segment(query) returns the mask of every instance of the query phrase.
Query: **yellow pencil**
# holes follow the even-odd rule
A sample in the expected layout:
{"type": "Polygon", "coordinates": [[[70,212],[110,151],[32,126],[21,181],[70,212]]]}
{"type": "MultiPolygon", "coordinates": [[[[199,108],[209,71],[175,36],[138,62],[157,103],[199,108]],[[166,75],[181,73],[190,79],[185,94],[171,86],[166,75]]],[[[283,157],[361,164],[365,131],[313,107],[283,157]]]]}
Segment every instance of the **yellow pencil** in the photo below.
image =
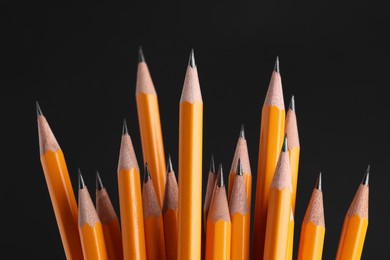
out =
{"type": "Polygon", "coordinates": [[[83,251],[84,259],[89,260],[106,260],[108,259],[102,226],[91,198],[80,171],[79,169],[79,187],[78,196],[79,218],[79,233],[83,251]]]}
{"type": "Polygon", "coordinates": [[[118,166],[117,172],[120,210],[121,226],[123,246],[123,254],[125,260],[130,260],[146,259],[145,239],[144,232],[143,212],[141,188],[141,183],[139,167],[130,136],[126,125],[126,121],[124,121],[122,135],[118,166]]]}
{"type": "Polygon", "coordinates": [[[164,236],[165,240],[166,252],[167,259],[177,259],[178,247],[178,187],[175,175],[172,164],[170,155],[168,155],[167,171],[166,186],[164,194],[164,198],[162,212],[163,216],[164,228],[164,236]]]}
{"type": "Polygon", "coordinates": [[[205,260],[230,260],[231,246],[231,223],[228,204],[226,191],[223,179],[222,165],[220,163],[218,172],[218,176],[214,190],[207,219],[206,238],[206,243],[205,260]]]}
{"type": "Polygon", "coordinates": [[[267,215],[271,184],[282,145],[285,119],[285,110],[281,78],[279,70],[279,61],[277,58],[262,110],[259,147],[257,180],[256,189],[255,208],[253,228],[253,239],[252,256],[254,260],[262,259],[264,251],[267,215]]]}
{"type": "Polygon", "coordinates": [[[252,177],[250,163],[248,150],[247,143],[245,136],[244,125],[242,125],[237,143],[236,148],[232,162],[229,176],[228,191],[228,200],[230,201],[231,194],[235,178],[237,174],[236,170],[238,169],[238,160],[240,159],[243,172],[243,176],[245,180],[245,184],[247,196],[247,203],[250,211],[251,202],[252,182],[252,177]]]}
{"type": "Polygon", "coordinates": [[[106,189],[103,185],[102,181],[98,172],[96,172],[96,191],[95,195],[96,201],[96,209],[97,213],[102,225],[104,237],[105,242],[107,251],[107,255],[110,260],[123,259],[123,253],[122,240],[119,221],[117,215],[111,202],[110,198],[106,189]]]}
{"type": "Polygon", "coordinates": [[[323,246],[324,242],[325,230],[325,221],[324,217],[323,196],[322,187],[321,172],[318,177],[316,185],[313,191],[308,205],[306,211],[304,219],[301,228],[299,247],[298,256],[298,260],[311,260],[322,259],[323,246]]]}
{"type": "Polygon", "coordinates": [[[250,233],[250,212],[248,204],[247,195],[247,190],[243,169],[240,158],[239,157],[237,164],[237,170],[235,170],[236,174],[233,185],[231,193],[231,197],[229,201],[229,210],[231,222],[231,260],[245,260],[249,259],[250,233]]]}
{"type": "Polygon", "coordinates": [[[148,168],[148,164],[146,161],[145,167],[145,171],[142,198],[143,208],[144,224],[145,236],[145,240],[147,259],[154,260],[165,260],[166,258],[165,244],[164,233],[164,228],[162,214],[154,187],[152,178],[148,168]]]}
{"type": "Polygon", "coordinates": [[[291,172],[292,180],[292,209],[295,214],[296,195],[297,191],[298,174],[300,154],[300,146],[299,139],[297,122],[295,108],[295,100],[294,96],[292,96],[286,116],[285,125],[285,133],[287,136],[289,144],[289,155],[291,172]]]}
{"type": "Polygon", "coordinates": [[[345,217],[340,238],[336,256],[336,260],[360,259],[363,251],[364,243],[365,238],[368,226],[368,222],[369,178],[370,166],[368,166],[367,170],[362,182],[359,186],[357,191],[345,217]]]}
{"type": "Polygon", "coordinates": [[[40,159],[55,216],[66,258],[71,259],[83,259],[83,255],[78,228],[78,209],[77,204],[64,155],[52,131],[37,102],[36,104],[37,112],[37,118],[39,139],[40,155],[40,159]]]}
{"type": "Polygon", "coordinates": [[[179,130],[179,182],[178,187],[179,191],[178,234],[178,259],[184,259],[188,260],[193,259],[199,260],[201,258],[202,198],[202,161],[203,117],[203,102],[201,94],[197,70],[194,57],[194,53],[192,50],[191,53],[183,87],[180,103],[179,130]]]}
{"type": "Polygon", "coordinates": [[[271,186],[270,197],[268,205],[266,229],[264,251],[264,260],[277,260],[286,258],[288,239],[288,232],[291,213],[291,176],[288,153],[287,137],[285,137],[283,147],[278,160],[271,186]]]}
{"type": "Polygon", "coordinates": [[[166,166],[162,132],[157,94],[146,62],[143,53],[141,46],[139,49],[139,59],[137,75],[136,90],[136,100],[139,126],[140,130],[142,149],[144,162],[148,162],[149,167],[152,175],[153,181],[160,207],[162,207],[166,177],[166,166]]]}

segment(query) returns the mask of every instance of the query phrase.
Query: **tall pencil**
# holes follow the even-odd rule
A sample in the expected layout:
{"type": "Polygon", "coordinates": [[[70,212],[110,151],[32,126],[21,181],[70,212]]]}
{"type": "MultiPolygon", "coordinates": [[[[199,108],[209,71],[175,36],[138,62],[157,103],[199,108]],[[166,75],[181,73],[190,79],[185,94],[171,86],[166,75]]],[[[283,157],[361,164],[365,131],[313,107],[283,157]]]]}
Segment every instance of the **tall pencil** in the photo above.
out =
{"type": "Polygon", "coordinates": [[[142,200],[141,185],[140,173],[138,164],[130,136],[126,125],[126,121],[124,120],[117,173],[118,181],[118,187],[120,207],[120,213],[123,249],[124,260],[133,259],[146,259],[144,228],[142,200]]]}
{"type": "Polygon", "coordinates": [[[139,49],[139,56],[136,87],[136,100],[141,139],[142,149],[144,162],[148,162],[153,181],[160,207],[162,207],[165,187],[166,175],[166,166],[164,149],[160,116],[158,101],[158,97],[151,78],[148,67],[143,54],[141,46],[139,49]]]}
{"type": "Polygon", "coordinates": [[[168,155],[167,171],[166,186],[164,194],[164,199],[162,211],[164,224],[164,236],[165,240],[166,252],[167,259],[177,259],[178,247],[178,187],[175,175],[172,164],[170,155],[168,155]]]}
{"type": "Polygon", "coordinates": [[[264,259],[271,260],[285,259],[286,257],[288,240],[288,231],[291,213],[291,175],[288,154],[288,150],[287,137],[285,137],[282,150],[280,154],[272,181],[268,206],[264,251],[264,259]]]}
{"type": "Polygon", "coordinates": [[[195,63],[194,54],[192,49],[190,56],[185,78],[180,102],[179,131],[179,182],[178,186],[179,192],[179,202],[178,223],[179,221],[178,239],[179,243],[178,248],[178,259],[194,259],[198,260],[201,258],[202,198],[202,155],[203,123],[203,102],[201,94],[197,70],[195,63]]]}
{"type": "Polygon", "coordinates": [[[82,176],[79,169],[79,186],[78,197],[79,219],[79,233],[83,251],[84,259],[104,260],[108,259],[102,226],[91,198],[82,176]]]}
{"type": "Polygon", "coordinates": [[[322,259],[323,246],[324,242],[325,232],[325,223],[324,214],[323,199],[322,184],[321,173],[320,173],[317,180],[315,187],[313,190],[309,203],[307,207],[303,222],[301,227],[299,247],[298,254],[298,260],[315,259],[322,259]]]}
{"type": "Polygon", "coordinates": [[[250,212],[248,204],[246,184],[242,166],[240,158],[239,158],[237,163],[237,167],[235,179],[233,185],[229,202],[229,208],[231,223],[231,260],[245,260],[249,259],[250,233],[250,212]]]}
{"type": "Polygon", "coordinates": [[[148,163],[146,161],[145,167],[145,171],[143,189],[142,193],[143,211],[144,220],[145,240],[147,259],[153,260],[166,259],[165,243],[164,236],[164,231],[163,220],[160,206],[159,206],[156,193],[154,189],[153,181],[148,167],[148,163]]]}
{"type": "Polygon", "coordinates": [[[68,171],[64,155],[50,127],[39,106],[38,102],[36,102],[39,141],[40,155],[40,159],[51,201],[65,254],[67,259],[83,259],[82,249],[78,229],[78,209],[76,200],[68,171]]]}
{"type": "Polygon", "coordinates": [[[228,200],[230,201],[234,181],[238,173],[236,171],[238,168],[238,160],[240,159],[244,178],[245,182],[246,191],[249,210],[250,210],[251,202],[252,181],[252,177],[249,156],[247,142],[245,138],[245,134],[244,125],[242,125],[240,131],[239,137],[236,146],[236,148],[232,162],[229,176],[228,193],[228,200]]]}
{"type": "Polygon", "coordinates": [[[111,200],[98,172],[96,172],[96,191],[95,195],[96,201],[96,210],[99,218],[102,225],[104,237],[107,253],[108,259],[117,260],[123,259],[123,253],[122,240],[120,226],[117,215],[111,202],[111,200]]]}
{"type": "Polygon", "coordinates": [[[366,173],[361,183],[358,188],[353,200],[344,219],[343,225],[341,233],[336,256],[336,260],[356,259],[360,259],[363,251],[365,237],[367,232],[368,224],[368,217],[369,195],[369,180],[370,166],[368,166],[366,173]]]}
{"type": "Polygon", "coordinates": [[[277,58],[262,110],[258,160],[258,166],[256,190],[255,209],[253,231],[253,243],[252,256],[254,260],[262,259],[263,255],[266,229],[268,204],[272,179],[283,141],[283,137],[285,118],[285,111],[282,86],[281,78],[279,68],[279,60],[277,58]]]}
{"type": "Polygon", "coordinates": [[[224,184],[222,166],[220,163],[218,172],[218,176],[214,190],[207,219],[205,259],[208,260],[230,260],[231,248],[231,222],[229,212],[229,208],[227,198],[226,189],[224,184]]]}
{"type": "Polygon", "coordinates": [[[292,96],[286,116],[285,125],[285,133],[287,136],[289,143],[289,155],[291,171],[292,181],[292,209],[295,214],[296,195],[297,191],[298,172],[300,153],[300,147],[298,131],[297,121],[295,109],[295,100],[294,96],[292,96]]]}

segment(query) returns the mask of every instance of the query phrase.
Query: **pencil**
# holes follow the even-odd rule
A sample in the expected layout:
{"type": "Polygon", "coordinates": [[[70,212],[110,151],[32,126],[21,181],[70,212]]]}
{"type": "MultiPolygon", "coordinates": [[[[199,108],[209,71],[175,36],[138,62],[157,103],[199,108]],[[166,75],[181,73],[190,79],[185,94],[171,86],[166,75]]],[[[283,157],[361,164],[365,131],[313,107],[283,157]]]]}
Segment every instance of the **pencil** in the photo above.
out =
{"type": "Polygon", "coordinates": [[[163,207],[162,210],[164,226],[164,233],[166,252],[167,259],[177,259],[178,247],[178,187],[170,155],[168,155],[167,172],[166,185],[164,195],[163,207]]]}
{"type": "Polygon", "coordinates": [[[272,181],[268,206],[264,251],[264,259],[268,260],[272,259],[276,260],[281,259],[285,259],[287,250],[288,234],[288,230],[291,213],[291,176],[288,153],[287,137],[285,137],[281,153],[280,154],[272,181]]]}
{"type": "Polygon", "coordinates": [[[95,208],[89,193],[79,169],[79,189],[78,193],[79,223],[79,232],[84,258],[87,260],[91,259],[96,260],[103,260],[108,259],[107,254],[102,225],[98,216],[95,208]]]}
{"type": "Polygon", "coordinates": [[[289,141],[289,155],[291,171],[292,181],[292,209],[295,213],[296,195],[297,189],[298,173],[300,153],[300,147],[298,131],[297,121],[295,109],[295,100],[294,96],[292,96],[286,116],[285,125],[285,132],[289,141]]]}
{"type": "Polygon", "coordinates": [[[207,221],[207,217],[213,192],[214,191],[215,183],[217,177],[215,169],[214,157],[212,153],[211,155],[210,166],[209,168],[208,179],[206,187],[206,191],[205,196],[203,207],[203,215],[202,224],[203,228],[201,230],[201,259],[205,259],[205,245],[206,235],[207,221]]]}
{"type": "Polygon", "coordinates": [[[148,162],[159,204],[161,209],[164,195],[166,176],[166,166],[163,141],[158,100],[158,97],[143,54],[141,46],[139,49],[139,56],[136,87],[136,100],[141,139],[142,149],[144,162],[148,162]]]}
{"type": "Polygon", "coordinates": [[[299,247],[298,254],[298,260],[315,259],[322,259],[323,248],[325,232],[325,222],[324,215],[323,198],[321,173],[320,173],[317,180],[315,187],[313,190],[309,203],[307,207],[303,222],[301,227],[299,247]]]}
{"type": "Polygon", "coordinates": [[[229,260],[231,251],[231,224],[229,212],[229,208],[228,204],[226,191],[224,183],[223,176],[222,164],[220,164],[218,171],[218,176],[214,190],[207,219],[206,238],[206,243],[205,260],[229,260]]]}
{"type": "Polygon", "coordinates": [[[144,222],[146,251],[147,259],[153,260],[166,259],[164,232],[163,221],[161,209],[158,203],[157,195],[156,194],[150,172],[148,168],[148,164],[146,161],[145,166],[145,171],[142,197],[143,209],[144,222]]]}
{"type": "Polygon", "coordinates": [[[123,254],[122,239],[121,235],[120,226],[117,215],[111,202],[111,200],[98,172],[96,172],[96,191],[95,195],[96,201],[96,210],[102,226],[108,259],[113,260],[119,259],[123,259],[123,254]]]}
{"type": "Polygon", "coordinates": [[[215,169],[214,157],[213,154],[211,155],[209,171],[208,175],[208,179],[207,183],[205,196],[203,209],[204,217],[205,224],[204,227],[206,230],[207,217],[209,209],[213,191],[214,191],[215,183],[217,176],[215,169]]]}
{"type": "Polygon", "coordinates": [[[281,78],[279,68],[279,59],[277,58],[263,106],[262,111],[260,131],[259,151],[258,158],[258,166],[256,190],[255,207],[253,229],[253,244],[252,255],[254,260],[262,259],[264,251],[268,204],[271,184],[280,151],[283,141],[283,137],[285,118],[285,111],[282,86],[281,78]]]}
{"type": "Polygon", "coordinates": [[[83,259],[83,255],[81,245],[78,229],[78,209],[76,200],[68,171],[64,155],[48,123],[39,106],[38,102],[36,102],[37,118],[39,140],[40,158],[41,163],[55,216],[61,239],[65,254],[67,259],[83,259]]]}
{"type": "Polygon", "coordinates": [[[363,251],[364,243],[365,238],[368,226],[368,216],[369,184],[369,180],[370,166],[368,166],[366,173],[361,183],[358,188],[353,200],[344,219],[342,230],[339,242],[337,251],[336,260],[353,259],[360,259],[363,251]]]}
{"type": "Polygon", "coordinates": [[[245,188],[247,196],[247,202],[250,212],[251,201],[252,181],[252,177],[249,156],[248,151],[247,142],[245,138],[245,134],[244,125],[242,125],[240,131],[240,132],[231,166],[229,177],[228,192],[228,200],[230,201],[234,181],[237,175],[237,171],[238,167],[237,163],[240,158],[243,175],[245,182],[245,188]]]}
{"type": "Polygon", "coordinates": [[[124,259],[146,259],[144,228],[140,173],[137,160],[129,133],[127,127],[125,119],[123,125],[122,135],[117,173],[120,210],[121,228],[122,233],[123,251],[124,259]]]}
{"type": "Polygon", "coordinates": [[[179,192],[178,231],[178,259],[200,259],[201,255],[201,231],[202,225],[201,221],[202,215],[202,150],[203,128],[203,104],[198,77],[197,68],[195,64],[194,53],[192,49],[185,77],[180,103],[179,120],[179,181],[178,188],[179,192]]]}
{"type": "Polygon", "coordinates": [[[291,207],[290,213],[290,217],[288,227],[287,247],[286,256],[286,260],[292,260],[293,258],[293,253],[294,235],[294,225],[295,227],[294,215],[291,207]]]}
{"type": "Polygon", "coordinates": [[[249,259],[250,231],[250,212],[248,204],[247,197],[246,183],[240,157],[237,163],[237,168],[235,177],[229,202],[229,210],[231,222],[231,260],[245,260],[249,259]]]}

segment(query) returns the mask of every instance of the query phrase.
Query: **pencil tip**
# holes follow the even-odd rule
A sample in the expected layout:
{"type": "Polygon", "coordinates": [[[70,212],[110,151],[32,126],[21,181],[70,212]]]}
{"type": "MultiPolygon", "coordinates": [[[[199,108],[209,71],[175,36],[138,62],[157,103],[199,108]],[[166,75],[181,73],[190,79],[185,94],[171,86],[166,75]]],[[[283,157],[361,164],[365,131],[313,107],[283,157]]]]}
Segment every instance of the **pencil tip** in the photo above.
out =
{"type": "Polygon", "coordinates": [[[287,134],[285,134],[284,141],[282,147],[282,152],[287,152],[288,151],[288,147],[287,134]]]}
{"type": "Polygon", "coordinates": [[[173,168],[170,154],[168,154],[168,162],[167,169],[167,173],[172,172],[173,172],[173,168]]]}
{"type": "Polygon", "coordinates": [[[144,179],[144,183],[147,183],[151,178],[150,171],[149,173],[148,163],[145,163],[144,179]]]}
{"type": "Polygon", "coordinates": [[[240,176],[243,176],[243,171],[241,162],[240,157],[238,160],[236,174],[240,176]]]}
{"type": "Polygon", "coordinates": [[[315,188],[321,191],[322,191],[322,173],[320,172],[317,179],[316,183],[315,188]]]}
{"type": "Polygon", "coordinates": [[[139,63],[144,62],[145,62],[145,60],[143,52],[142,46],[139,46],[138,55],[138,61],[139,63]]]}
{"type": "Polygon", "coordinates": [[[241,127],[239,137],[245,139],[245,133],[244,124],[242,124],[241,127]]]}
{"type": "Polygon", "coordinates": [[[219,188],[224,187],[223,173],[222,164],[221,162],[219,165],[218,172],[217,183],[217,187],[219,188]]]}
{"type": "Polygon", "coordinates": [[[36,101],[36,106],[37,116],[42,115],[43,115],[43,114],[39,105],[38,101],[36,101]]]}
{"type": "Polygon", "coordinates": [[[128,130],[126,120],[125,118],[123,121],[123,124],[122,135],[124,135],[128,134],[128,130]]]}
{"type": "Polygon", "coordinates": [[[210,164],[209,171],[213,173],[216,173],[215,168],[214,156],[215,155],[211,154],[210,164]]]}
{"type": "Polygon", "coordinates": [[[194,50],[192,48],[191,51],[189,59],[189,65],[191,68],[195,68],[196,64],[195,66],[194,50]]]}
{"type": "Polygon", "coordinates": [[[277,55],[275,64],[274,69],[275,72],[280,73],[279,61],[279,57],[277,55]]]}
{"type": "Polygon", "coordinates": [[[368,165],[365,176],[364,177],[362,181],[362,184],[368,186],[369,184],[369,179],[370,169],[370,165],[368,165]]]}
{"type": "Polygon", "coordinates": [[[99,191],[103,189],[104,188],[100,175],[98,171],[96,171],[96,189],[99,191]]]}
{"type": "Polygon", "coordinates": [[[82,189],[86,186],[83,178],[81,172],[80,168],[78,168],[78,183],[79,189],[82,189]]]}
{"type": "Polygon", "coordinates": [[[289,110],[290,109],[295,112],[295,99],[293,94],[291,97],[291,98],[289,106],[289,110]]]}

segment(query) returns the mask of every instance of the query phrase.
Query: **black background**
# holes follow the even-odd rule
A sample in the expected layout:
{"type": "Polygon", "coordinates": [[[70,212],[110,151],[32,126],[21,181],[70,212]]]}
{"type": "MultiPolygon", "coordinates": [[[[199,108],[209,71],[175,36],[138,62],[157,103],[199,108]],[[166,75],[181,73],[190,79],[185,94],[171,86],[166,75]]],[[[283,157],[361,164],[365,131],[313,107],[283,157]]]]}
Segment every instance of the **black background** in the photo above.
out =
{"type": "Polygon", "coordinates": [[[389,10],[375,1],[273,1],[209,2],[208,5],[161,2],[157,4],[140,3],[91,5],[72,4],[53,6],[40,4],[3,6],[1,10],[1,82],[2,130],[1,224],[2,253],[12,253],[15,259],[27,256],[38,259],[63,259],[64,253],[40,162],[35,104],[38,101],[65,155],[73,187],[77,188],[77,168],[81,169],[92,196],[95,188],[95,170],[99,171],[119,216],[116,168],[118,160],[123,118],[127,120],[140,168],[143,164],[135,100],[135,87],[138,45],[142,45],[159,98],[165,150],[172,155],[174,168],[177,169],[179,101],[190,49],[194,47],[204,103],[204,143],[203,184],[206,180],[210,156],[213,152],[217,163],[223,163],[226,181],[241,124],[245,125],[253,176],[253,198],[254,202],[261,111],[275,59],[279,54],[285,102],[287,107],[291,95],[295,95],[301,150],[295,221],[294,256],[298,248],[300,227],[312,189],[318,174],[322,170],[326,229],[323,259],[334,259],[344,216],[368,165],[371,164],[370,193],[370,219],[362,259],[388,259],[389,228],[387,216],[389,172],[389,132],[387,95],[389,46],[387,42],[389,10]]]}

